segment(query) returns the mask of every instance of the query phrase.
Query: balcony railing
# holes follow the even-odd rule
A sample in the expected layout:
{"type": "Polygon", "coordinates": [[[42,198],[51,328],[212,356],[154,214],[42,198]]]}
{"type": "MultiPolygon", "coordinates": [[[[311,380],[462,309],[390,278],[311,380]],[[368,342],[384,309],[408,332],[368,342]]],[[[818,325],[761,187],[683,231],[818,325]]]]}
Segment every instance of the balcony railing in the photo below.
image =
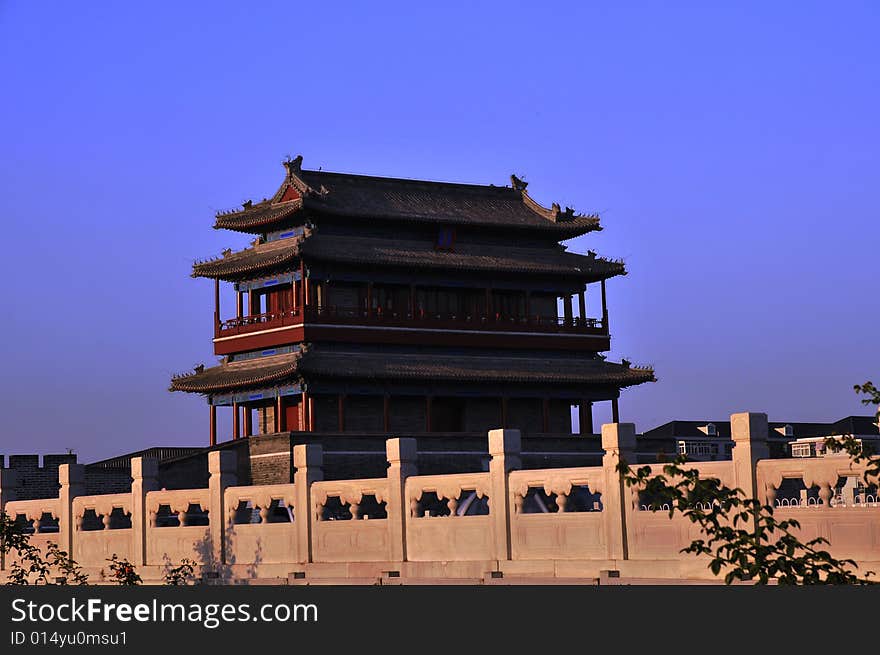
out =
{"type": "Polygon", "coordinates": [[[358,308],[331,306],[313,306],[305,308],[305,312],[288,310],[234,318],[218,323],[215,336],[229,336],[254,332],[301,323],[321,323],[337,325],[367,325],[432,329],[506,331],[605,335],[608,331],[600,318],[568,318],[552,316],[507,316],[499,313],[489,316],[483,314],[457,313],[444,313],[417,311],[414,316],[411,312],[397,312],[379,308],[369,311],[358,308]]]}
{"type": "Polygon", "coordinates": [[[307,306],[305,314],[307,322],[319,322],[343,325],[369,325],[434,329],[448,329],[543,332],[554,333],[607,334],[606,329],[601,319],[576,317],[569,319],[552,316],[508,316],[498,313],[491,315],[464,312],[456,313],[442,313],[417,310],[414,314],[408,311],[400,312],[378,308],[369,311],[361,308],[331,306],[307,306]]]}
{"type": "Polygon", "coordinates": [[[284,311],[264,313],[233,318],[218,323],[215,332],[215,336],[230,336],[255,332],[267,329],[302,323],[302,313],[298,310],[284,310],[284,311]]]}

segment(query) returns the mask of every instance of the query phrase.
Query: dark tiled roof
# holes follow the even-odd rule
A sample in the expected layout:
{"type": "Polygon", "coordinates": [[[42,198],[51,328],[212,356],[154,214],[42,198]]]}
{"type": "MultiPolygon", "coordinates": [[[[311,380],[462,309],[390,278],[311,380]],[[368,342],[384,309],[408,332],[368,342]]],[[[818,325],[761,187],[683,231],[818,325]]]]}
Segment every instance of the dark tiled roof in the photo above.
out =
{"type": "Polygon", "coordinates": [[[254,246],[235,253],[228,251],[220,258],[198,263],[193,266],[192,277],[220,278],[226,280],[233,280],[244,275],[270,270],[291,262],[298,256],[302,236],[254,245],[254,246]]]}
{"type": "Polygon", "coordinates": [[[193,277],[218,277],[226,281],[291,264],[302,253],[307,260],[314,260],[340,263],[435,269],[559,275],[593,281],[625,274],[625,267],[622,262],[568,252],[557,246],[537,245],[532,248],[460,243],[452,251],[436,250],[431,242],[331,235],[314,232],[305,237],[290,238],[257,245],[222,258],[197,264],[193,268],[193,277]]]}
{"type": "Polygon", "coordinates": [[[850,416],[839,420],[833,424],[833,434],[873,435],[880,434],[877,423],[877,415],[873,416],[850,416]]]}
{"type": "Polygon", "coordinates": [[[618,386],[628,386],[655,380],[653,370],[626,367],[596,358],[482,355],[465,355],[422,353],[389,353],[326,351],[313,350],[303,357],[300,367],[301,373],[346,378],[475,382],[506,382],[580,384],[598,384],[618,386]]]}
{"type": "Polygon", "coordinates": [[[653,371],[607,362],[597,358],[485,355],[459,355],[455,354],[345,351],[328,351],[313,347],[303,354],[294,353],[227,363],[172,379],[171,390],[201,393],[209,393],[245,388],[310,375],[334,378],[448,382],[491,382],[565,384],[591,384],[624,387],[655,380],[653,371]]]}
{"type": "Polygon", "coordinates": [[[536,246],[532,248],[459,243],[452,251],[436,250],[431,242],[357,237],[344,237],[316,234],[304,242],[303,251],[307,261],[311,259],[356,264],[374,264],[403,267],[534,273],[582,277],[593,281],[625,274],[624,263],[564,251],[561,247],[536,246]]]}
{"type": "Polygon", "coordinates": [[[556,239],[567,239],[601,228],[597,215],[579,215],[569,208],[562,210],[556,203],[549,208],[542,207],[525,192],[526,183],[512,177],[513,186],[474,185],[304,170],[299,157],[286,164],[288,174],[273,198],[235,211],[217,214],[214,227],[256,233],[266,231],[269,226],[283,222],[302,209],[327,215],[369,219],[381,219],[517,229],[544,232],[556,239]]]}
{"type": "Polygon", "coordinates": [[[544,230],[575,235],[600,228],[598,217],[594,215],[583,216],[561,211],[558,206],[548,209],[536,204],[524,191],[512,187],[460,184],[303,170],[297,175],[313,189],[324,189],[327,193],[307,195],[306,205],[318,211],[340,215],[370,218],[382,218],[457,224],[466,224],[544,230]]]}
{"type": "Polygon", "coordinates": [[[286,353],[279,355],[229,362],[210,368],[205,368],[186,375],[176,376],[172,379],[170,390],[200,393],[205,393],[246,388],[278,381],[296,374],[299,353],[286,353]]]}
{"type": "Polygon", "coordinates": [[[282,202],[264,201],[235,212],[226,212],[217,214],[214,229],[227,229],[246,232],[259,228],[264,228],[289,218],[302,208],[303,204],[301,198],[290,201],[282,202]]]}

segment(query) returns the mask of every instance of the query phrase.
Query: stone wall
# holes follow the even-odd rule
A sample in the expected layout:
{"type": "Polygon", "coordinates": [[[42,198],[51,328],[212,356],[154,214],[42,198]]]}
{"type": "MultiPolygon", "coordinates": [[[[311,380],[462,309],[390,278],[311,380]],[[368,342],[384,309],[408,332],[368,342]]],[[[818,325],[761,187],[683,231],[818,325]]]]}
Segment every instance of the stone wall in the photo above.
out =
{"type": "MultiPolygon", "coordinates": [[[[605,575],[672,582],[716,580],[703,559],[680,552],[698,535],[689,519],[646,509],[635,492],[623,484],[616,467],[621,458],[634,462],[635,428],[631,423],[602,426],[602,465],[524,469],[521,434],[515,430],[490,431],[485,465],[474,472],[433,474],[421,469],[422,456],[413,438],[388,439],[382,453],[363,450],[359,456],[382,462],[382,474],[335,480],[325,476],[326,457],[318,444],[292,444],[290,434],[245,441],[206,454],[204,486],[161,490],[156,459],[132,458],[132,488],[124,494],[85,495],[83,465],[65,464],[59,468],[60,494],[49,500],[17,500],[16,470],[0,468],[0,508],[32,525],[35,544],[57,539],[89,573],[96,574],[113,552],[130,557],[146,581],[160,579],[168,563],[193,558],[204,576],[233,583],[257,579],[298,583],[345,582],[483,582],[500,578],[533,582],[594,581],[605,575]],[[241,457],[248,456],[252,472],[263,470],[254,460],[271,462],[272,475],[285,468],[287,482],[255,485],[238,478],[241,457]],[[103,518],[120,512],[131,516],[131,527],[105,520],[92,530],[82,519],[87,510],[103,518]]],[[[777,515],[800,520],[802,541],[824,535],[834,557],[855,559],[863,572],[880,566],[880,504],[875,492],[858,485],[866,469],[842,456],[768,460],[766,414],[733,415],[733,460],[691,463],[702,475],[745,490],[777,508],[777,515]]]]}
{"type": "MultiPolygon", "coordinates": [[[[59,466],[63,464],[74,464],[78,461],[76,454],[48,454],[43,456],[42,466],[39,455],[9,455],[5,467],[9,470],[15,472],[17,481],[16,493],[19,498],[28,499],[51,498],[57,496],[59,488],[58,477],[59,466]]],[[[4,468],[4,456],[0,455],[0,468],[4,468]]]]}

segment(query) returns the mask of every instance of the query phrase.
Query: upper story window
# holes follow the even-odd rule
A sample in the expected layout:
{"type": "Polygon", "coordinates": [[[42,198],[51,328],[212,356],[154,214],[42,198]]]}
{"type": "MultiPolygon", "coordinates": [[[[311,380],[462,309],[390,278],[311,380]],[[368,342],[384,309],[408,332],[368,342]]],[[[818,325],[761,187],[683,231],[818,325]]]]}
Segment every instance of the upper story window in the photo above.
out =
{"type": "Polygon", "coordinates": [[[438,232],[435,248],[438,250],[453,250],[455,241],[455,229],[450,227],[441,227],[438,232]]]}

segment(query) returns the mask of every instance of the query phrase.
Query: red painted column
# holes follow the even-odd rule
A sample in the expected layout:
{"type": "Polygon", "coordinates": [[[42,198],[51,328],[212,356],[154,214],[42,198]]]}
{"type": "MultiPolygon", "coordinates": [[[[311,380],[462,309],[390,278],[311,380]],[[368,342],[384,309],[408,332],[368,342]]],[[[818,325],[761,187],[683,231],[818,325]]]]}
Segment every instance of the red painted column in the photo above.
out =
{"type": "Polygon", "coordinates": [[[306,432],[309,431],[309,412],[310,398],[307,392],[303,391],[301,395],[300,418],[301,430],[306,432]]]}
{"type": "Polygon", "coordinates": [[[502,428],[506,429],[508,426],[508,399],[506,396],[502,396],[501,401],[501,417],[502,428]]]}
{"type": "Polygon", "coordinates": [[[216,445],[217,441],[217,422],[216,405],[210,405],[210,418],[209,423],[210,445],[212,446],[216,445]]]}
{"type": "Polygon", "coordinates": [[[276,400],[275,413],[275,432],[281,432],[286,431],[285,405],[283,396],[279,395],[276,400]]]}
{"type": "Polygon", "coordinates": [[[618,399],[612,399],[612,423],[619,423],[620,421],[619,412],[618,399]]]}
{"type": "Polygon", "coordinates": [[[242,409],[244,416],[244,436],[247,437],[251,436],[253,434],[252,415],[252,408],[246,405],[242,405],[242,409]]]}

